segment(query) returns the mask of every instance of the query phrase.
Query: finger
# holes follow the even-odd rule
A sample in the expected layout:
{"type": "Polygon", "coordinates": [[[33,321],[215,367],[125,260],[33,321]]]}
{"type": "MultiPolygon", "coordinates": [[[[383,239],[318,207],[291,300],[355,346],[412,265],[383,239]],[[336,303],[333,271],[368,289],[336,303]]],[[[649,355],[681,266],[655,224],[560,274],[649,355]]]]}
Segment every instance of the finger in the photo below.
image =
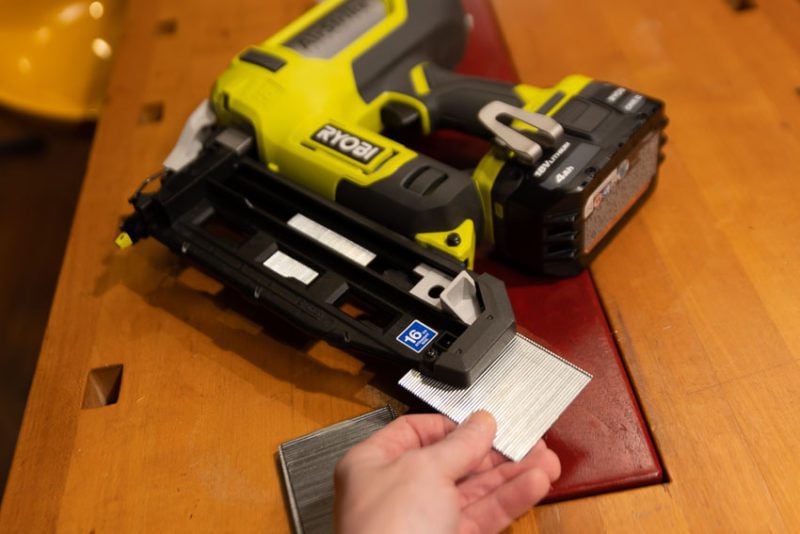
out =
{"type": "Polygon", "coordinates": [[[521,462],[512,462],[507,460],[491,469],[469,477],[460,483],[458,487],[461,497],[461,506],[465,507],[491,493],[507,482],[519,476],[523,473],[535,469],[542,470],[547,476],[550,483],[554,482],[560,474],[560,463],[555,453],[543,445],[537,445],[521,462]]]}
{"type": "MultiPolygon", "coordinates": [[[[479,465],[469,477],[473,476],[489,470],[499,465],[512,462],[507,457],[495,450],[491,450],[484,458],[479,465]]],[[[537,457],[543,451],[548,448],[543,440],[539,440],[523,460],[517,463],[520,464],[531,464],[533,459],[537,457]]]]}
{"type": "Polygon", "coordinates": [[[561,475],[561,463],[558,457],[554,451],[545,447],[545,449],[542,453],[542,457],[539,461],[539,465],[545,472],[547,474],[551,484],[557,481],[561,475]]]}
{"type": "Polygon", "coordinates": [[[551,482],[555,482],[560,477],[561,471],[561,465],[558,457],[555,452],[548,448],[544,441],[540,440],[528,454],[519,462],[515,462],[507,461],[504,465],[508,472],[511,479],[521,472],[535,468],[542,469],[548,476],[551,482]]]}
{"type": "Polygon", "coordinates": [[[360,461],[371,459],[382,462],[391,462],[395,460],[407,451],[421,448],[441,440],[456,428],[456,424],[447,417],[437,414],[417,414],[401,416],[373,434],[368,438],[352,448],[348,454],[351,458],[355,457],[360,461]]]}
{"type": "Polygon", "coordinates": [[[453,480],[457,480],[467,475],[480,465],[482,460],[491,449],[496,430],[496,424],[494,418],[487,411],[477,411],[442,440],[430,446],[426,452],[437,467],[443,474],[453,480]]]}
{"type": "Polygon", "coordinates": [[[466,507],[463,511],[464,520],[474,523],[480,532],[497,532],[507,527],[515,519],[523,514],[546,495],[550,487],[550,478],[542,469],[532,469],[523,473],[504,484],[488,495],[466,507]]]}

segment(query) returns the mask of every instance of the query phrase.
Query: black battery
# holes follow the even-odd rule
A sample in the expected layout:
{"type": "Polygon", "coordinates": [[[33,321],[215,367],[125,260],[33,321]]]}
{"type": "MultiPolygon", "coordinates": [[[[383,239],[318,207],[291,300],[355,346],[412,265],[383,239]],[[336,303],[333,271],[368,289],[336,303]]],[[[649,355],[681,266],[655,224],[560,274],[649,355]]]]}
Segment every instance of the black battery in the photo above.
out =
{"type": "MultiPolygon", "coordinates": [[[[535,165],[526,165],[510,158],[499,171],[492,190],[492,224],[496,251],[528,271],[548,275],[565,276],[577,274],[584,268],[654,187],[659,164],[662,159],[661,148],[666,139],[663,132],[667,122],[662,102],[619,86],[603,82],[592,82],[577,95],[570,98],[551,116],[564,127],[565,134],[557,145],[547,149],[535,165]]],[[[538,112],[545,113],[559,103],[558,94],[538,112]]]]}

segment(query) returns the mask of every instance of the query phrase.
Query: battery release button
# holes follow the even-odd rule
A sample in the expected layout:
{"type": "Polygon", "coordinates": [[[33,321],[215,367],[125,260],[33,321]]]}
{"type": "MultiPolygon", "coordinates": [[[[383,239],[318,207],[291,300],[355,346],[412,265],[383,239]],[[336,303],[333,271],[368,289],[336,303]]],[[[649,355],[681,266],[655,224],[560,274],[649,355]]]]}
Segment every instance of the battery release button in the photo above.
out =
{"type": "Polygon", "coordinates": [[[582,99],[573,98],[557,113],[555,118],[567,131],[575,131],[586,134],[591,134],[610,115],[610,111],[601,106],[582,99]]]}

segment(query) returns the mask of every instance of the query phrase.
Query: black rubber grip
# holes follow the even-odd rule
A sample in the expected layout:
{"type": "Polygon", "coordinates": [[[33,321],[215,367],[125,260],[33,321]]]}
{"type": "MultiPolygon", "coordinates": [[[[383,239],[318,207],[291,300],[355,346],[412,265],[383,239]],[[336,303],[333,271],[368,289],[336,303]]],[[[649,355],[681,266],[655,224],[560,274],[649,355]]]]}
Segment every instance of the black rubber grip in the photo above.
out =
{"type": "Polygon", "coordinates": [[[493,135],[478,121],[478,114],[485,105],[492,101],[500,101],[521,108],[524,104],[514,91],[514,84],[498,81],[456,74],[434,64],[426,64],[423,69],[431,91],[422,99],[429,112],[432,130],[443,128],[455,129],[473,135],[487,138],[493,135]]]}

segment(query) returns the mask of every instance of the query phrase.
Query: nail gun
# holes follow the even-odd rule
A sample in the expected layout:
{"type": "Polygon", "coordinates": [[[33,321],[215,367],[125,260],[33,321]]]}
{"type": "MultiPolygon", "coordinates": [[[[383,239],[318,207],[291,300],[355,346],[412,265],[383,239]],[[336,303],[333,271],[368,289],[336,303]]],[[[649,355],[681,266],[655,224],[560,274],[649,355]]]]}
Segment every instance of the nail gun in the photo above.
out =
{"type": "Polygon", "coordinates": [[[131,199],[136,212],[124,222],[117,244],[123,247],[151,234],[176,252],[188,255],[232,287],[335,344],[420,369],[423,374],[457,386],[468,385],[519,339],[503,285],[491,276],[470,271],[479,237],[486,237],[500,254],[535,272],[562,275],[577,273],[654,183],[666,121],[662,103],[632,90],[574,75],[547,89],[461,76],[450,71],[464,52],[469,24],[458,0],[332,0],[320,4],[265,42],[242,51],[218,79],[209,98],[189,118],[176,146],[165,161],[158,192],[148,192],[149,179],[131,199]],[[415,131],[424,134],[451,128],[492,140],[495,146],[471,173],[414,151],[392,138],[393,133],[415,131]]]}
{"type": "MultiPolygon", "coordinates": [[[[479,235],[487,237],[501,255],[536,272],[563,275],[578,272],[617,224],[654,184],[666,120],[661,102],[615,85],[573,74],[549,89],[463,76],[449,71],[461,58],[467,41],[468,21],[459,0],[331,0],[321,3],[263,43],[243,50],[216,81],[211,96],[190,116],[175,147],[164,162],[162,189],[156,194],[137,193],[131,200],[137,212],[125,222],[117,244],[124,246],[153,234],[177,251],[198,250],[197,235],[166,236],[176,222],[191,211],[193,232],[201,227],[207,234],[214,225],[248,229],[241,248],[230,249],[238,266],[257,260],[258,267],[285,275],[289,270],[308,285],[317,268],[298,275],[300,234],[329,231],[321,221],[281,220],[279,224],[291,226],[290,239],[271,239],[281,247],[294,246],[293,253],[266,257],[267,241],[251,242],[258,221],[242,220],[258,209],[285,211],[284,200],[267,194],[268,206],[254,206],[255,193],[245,193],[259,179],[270,184],[278,176],[337,203],[341,217],[361,216],[471,267],[479,235]],[[414,151],[388,136],[409,129],[425,134],[449,128],[488,138],[495,144],[471,174],[414,151]]],[[[437,308],[468,309],[472,320],[483,312],[487,303],[507,302],[507,297],[491,296],[453,265],[445,266],[406,251],[413,263],[392,258],[379,274],[403,272],[394,281],[437,308]],[[458,290],[467,296],[459,303],[447,302],[458,290]]],[[[477,356],[463,359],[458,371],[447,375],[444,363],[434,365],[459,328],[427,318],[429,328],[412,332],[425,338],[445,332],[426,367],[431,375],[461,384],[470,382],[485,367],[477,356]]],[[[415,308],[408,299],[376,293],[402,315],[415,308]]],[[[241,279],[220,267],[228,283],[256,292],[264,283],[241,279]]],[[[338,244],[358,242],[364,234],[346,229],[338,244]]],[[[340,328],[335,338],[351,346],[359,336],[340,328]]],[[[202,264],[217,260],[210,248],[196,257],[202,264]]],[[[369,300],[377,288],[360,288],[360,301],[369,300]]],[[[506,305],[485,315],[499,318],[510,312],[506,305]]],[[[344,276],[352,288],[364,274],[344,276]]],[[[335,292],[324,295],[324,303],[340,302],[335,292]]],[[[380,334],[396,337],[399,322],[380,334]]],[[[404,353],[419,365],[422,351],[404,353]]],[[[297,204],[293,217],[307,209],[297,204]]],[[[282,301],[281,313],[293,315],[282,301]]],[[[317,304],[325,292],[316,291],[317,304]]]]}
{"type": "Polygon", "coordinates": [[[631,90],[575,74],[547,89],[458,75],[449,70],[461,59],[467,41],[468,23],[459,0],[331,0],[316,7],[263,43],[243,50],[217,80],[209,102],[202,105],[179,144],[164,165],[175,172],[194,159],[201,145],[196,128],[215,123],[236,128],[254,138],[259,159],[272,170],[421,244],[444,251],[471,267],[478,238],[486,238],[500,255],[531,272],[554,275],[573,275],[589,262],[615,227],[655,183],[665,123],[663,103],[631,90]],[[415,132],[426,135],[441,129],[453,129],[493,140],[495,145],[473,171],[457,169],[408,148],[392,138],[393,134],[415,132]]]}

